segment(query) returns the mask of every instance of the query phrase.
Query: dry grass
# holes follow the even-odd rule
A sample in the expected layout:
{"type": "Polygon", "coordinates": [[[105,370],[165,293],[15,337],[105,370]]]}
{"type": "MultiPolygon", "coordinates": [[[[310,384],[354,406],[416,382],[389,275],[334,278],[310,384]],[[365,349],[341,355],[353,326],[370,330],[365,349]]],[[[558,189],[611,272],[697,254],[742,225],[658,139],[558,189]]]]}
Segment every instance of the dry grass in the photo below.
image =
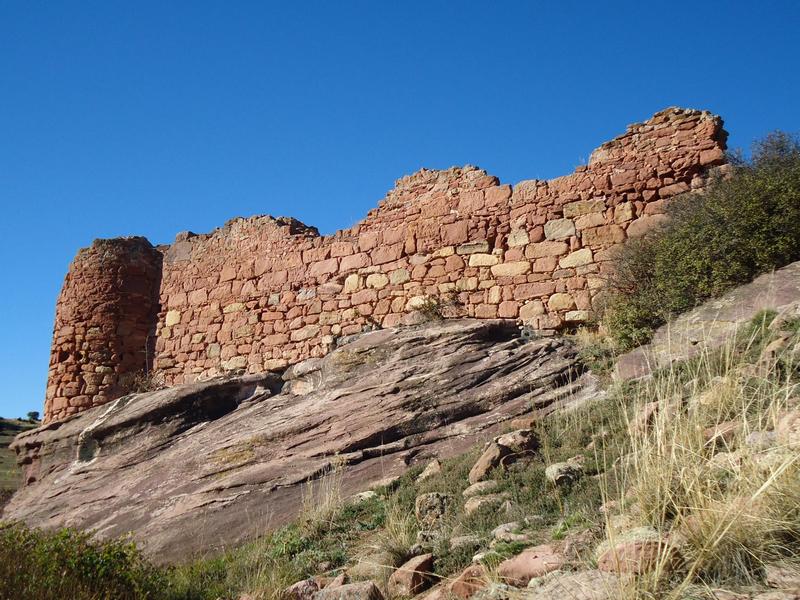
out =
{"type": "MultiPolygon", "coordinates": [[[[787,353],[760,361],[755,369],[747,364],[773,336],[763,322],[747,332],[743,345],[741,337],[718,352],[706,352],[687,365],[678,365],[656,375],[651,382],[635,387],[634,414],[658,402],[658,411],[645,427],[643,420],[629,419],[628,454],[615,471],[606,475],[605,489],[623,489],[617,500],[633,524],[654,527],[666,540],[655,569],[638,580],[632,594],[636,597],[680,597],[694,587],[750,585],[763,582],[765,563],[796,558],[800,534],[800,455],[776,444],[766,449],[755,442],[755,437],[774,430],[781,415],[798,406],[797,366],[787,353]],[[712,431],[726,433],[709,440],[712,431]]],[[[609,525],[607,532],[611,545],[617,532],[609,525]]]]}

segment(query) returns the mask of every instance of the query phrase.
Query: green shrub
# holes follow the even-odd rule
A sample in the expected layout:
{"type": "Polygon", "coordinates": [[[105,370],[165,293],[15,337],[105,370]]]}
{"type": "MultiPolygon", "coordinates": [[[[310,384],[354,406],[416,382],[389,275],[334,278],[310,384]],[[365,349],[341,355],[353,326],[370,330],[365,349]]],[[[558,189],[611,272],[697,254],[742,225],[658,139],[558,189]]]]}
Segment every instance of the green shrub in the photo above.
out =
{"type": "Polygon", "coordinates": [[[161,597],[164,583],[163,574],[144,559],[133,543],[122,541],[94,542],[88,534],[66,528],[52,533],[30,529],[20,524],[0,525],[0,599],[24,598],[33,600],[92,599],[145,599],[161,597]]]}
{"type": "Polygon", "coordinates": [[[731,178],[715,180],[703,194],[688,194],[673,200],[668,210],[669,222],[643,239],[633,240],[621,247],[616,256],[603,320],[606,327],[621,347],[627,349],[648,341],[654,329],[670,318],[761,274],[800,259],[800,144],[796,137],[778,132],[770,135],[755,145],[752,158],[748,161],[733,156],[731,178]]]}

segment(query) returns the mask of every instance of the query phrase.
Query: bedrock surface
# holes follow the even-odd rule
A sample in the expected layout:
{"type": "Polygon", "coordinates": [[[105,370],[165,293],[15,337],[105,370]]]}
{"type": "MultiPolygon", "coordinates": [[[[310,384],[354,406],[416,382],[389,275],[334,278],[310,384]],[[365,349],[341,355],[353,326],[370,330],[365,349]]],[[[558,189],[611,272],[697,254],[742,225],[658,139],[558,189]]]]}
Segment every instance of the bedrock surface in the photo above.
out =
{"type": "Polygon", "coordinates": [[[452,320],[414,327],[384,329],[362,334],[341,345],[326,357],[297,364],[282,375],[271,373],[221,379],[133,395],[20,435],[13,445],[26,471],[27,484],[6,506],[1,517],[44,527],[72,526],[92,530],[104,538],[130,533],[158,562],[173,562],[235,544],[291,520],[297,514],[306,485],[335,465],[340,469],[344,494],[357,493],[399,474],[414,463],[455,455],[507,426],[508,419],[533,411],[548,412],[601,393],[594,378],[580,369],[573,346],[559,338],[523,339],[516,328],[500,321],[452,320]]]}

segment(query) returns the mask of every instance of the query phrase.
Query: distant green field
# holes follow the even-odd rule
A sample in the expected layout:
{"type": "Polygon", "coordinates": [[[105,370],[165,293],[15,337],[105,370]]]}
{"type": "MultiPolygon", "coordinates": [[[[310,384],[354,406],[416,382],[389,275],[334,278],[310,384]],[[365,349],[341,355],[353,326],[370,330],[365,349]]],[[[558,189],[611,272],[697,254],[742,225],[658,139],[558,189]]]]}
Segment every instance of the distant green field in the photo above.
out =
{"type": "Polygon", "coordinates": [[[22,420],[12,419],[0,419],[0,505],[2,505],[7,497],[20,486],[20,471],[16,464],[15,454],[8,447],[16,435],[23,431],[34,427],[38,424],[22,420]]]}

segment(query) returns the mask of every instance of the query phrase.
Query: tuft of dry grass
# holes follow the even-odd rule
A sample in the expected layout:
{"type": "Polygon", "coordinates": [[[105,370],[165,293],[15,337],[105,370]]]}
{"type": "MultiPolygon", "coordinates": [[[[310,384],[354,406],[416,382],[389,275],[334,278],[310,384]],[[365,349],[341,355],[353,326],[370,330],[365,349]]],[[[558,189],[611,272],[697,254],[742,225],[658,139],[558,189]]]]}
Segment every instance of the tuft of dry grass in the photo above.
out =
{"type": "MultiPolygon", "coordinates": [[[[796,560],[800,534],[800,455],[776,444],[756,442],[771,436],[781,416],[796,407],[794,398],[800,393],[797,367],[786,353],[752,361],[775,336],[762,321],[718,352],[704,351],[690,363],[669,368],[634,389],[628,430],[627,453],[614,470],[604,475],[604,489],[620,489],[618,503],[632,524],[654,527],[666,540],[655,568],[636,582],[635,597],[678,597],[697,586],[746,585],[763,583],[765,564],[775,560],[796,560]],[[649,420],[635,417],[648,407],[656,409],[649,420]]],[[[608,543],[614,545],[616,532],[609,522],[607,529],[608,543]]]]}

